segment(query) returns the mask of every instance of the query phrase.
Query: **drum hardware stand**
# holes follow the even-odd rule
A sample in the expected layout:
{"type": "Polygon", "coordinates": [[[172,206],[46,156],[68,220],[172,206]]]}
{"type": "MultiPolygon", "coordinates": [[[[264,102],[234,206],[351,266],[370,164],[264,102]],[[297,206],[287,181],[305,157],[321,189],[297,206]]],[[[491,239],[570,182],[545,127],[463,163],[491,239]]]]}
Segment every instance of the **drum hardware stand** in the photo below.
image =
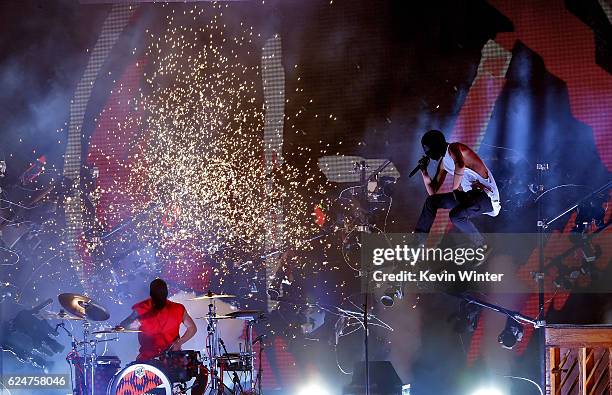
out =
{"type": "MultiPolygon", "coordinates": [[[[262,386],[262,374],[263,370],[262,363],[262,354],[265,346],[264,344],[264,340],[262,339],[261,338],[260,343],[258,365],[258,369],[256,379],[258,390],[257,395],[263,395],[262,386]]],[[[253,384],[253,388],[254,390],[254,386],[253,384]]]]}
{"type": "MultiPolygon", "coordinates": [[[[66,328],[63,322],[56,325],[55,329],[62,328],[71,339],[71,351],[68,357],[65,359],[76,369],[74,358],[78,358],[78,348],[82,346],[83,348],[83,368],[84,386],[82,395],[99,395],[94,393],[95,391],[95,375],[96,363],[98,358],[97,353],[97,345],[100,343],[119,340],[118,337],[100,340],[96,339],[89,339],[90,335],[89,328],[91,324],[87,321],[83,321],[83,341],[77,341],[76,337],[66,328]]],[[[73,381],[72,386],[72,392],[76,395],[78,392],[73,381]]]]}
{"type": "MultiPolygon", "coordinates": [[[[240,379],[237,374],[235,370],[233,373],[233,378],[234,390],[237,384],[238,387],[240,392],[238,393],[240,394],[244,394],[244,390],[240,382],[240,379]]],[[[236,393],[235,390],[232,392],[236,393]]]]}
{"type": "Polygon", "coordinates": [[[208,325],[207,323],[208,338],[211,340],[205,346],[207,349],[209,357],[210,370],[211,378],[209,394],[216,395],[219,391],[219,382],[217,366],[217,362],[219,355],[219,339],[216,315],[216,304],[213,298],[208,306],[209,310],[207,314],[208,325]]]}
{"type": "Polygon", "coordinates": [[[85,386],[85,395],[94,395],[95,385],[95,374],[94,370],[95,362],[97,358],[97,353],[96,346],[94,341],[88,342],[90,323],[87,321],[83,321],[83,348],[84,368],[86,373],[85,386]],[[88,352],[88,346],[91,346],[93,352],[88,352]]]}
{"type": "MultiPolygon", "coordinates": [[[[244,351],[239,352],[240,360],[243,354],[247,357],[246,362],[249,368],[247,372],[249,381],[249,393],[253,394],[255,390],[254,369],[253,335],[253,327],[256,320],[247,320],[247,332],[244,351]]],[[[239,389],[239,394],[244,394],[245,391],[236,372],[234,370],[233,375],[234,392],[237,385],[239,389]]],[[[223,341],[219,336],[218,341],[226,355],[229,355],[228,351],[223,341]]],[[[261,370],[261,350],[260,348],[259,359],[260,357],[259,364],[261,370]]],[[[260,372],[258,372],[258,377],[260,377],[260,372]]]]}
{"type": "MultiPolygon", "coordinates": [[[[71,340],[71,351],[66,358],[67,362],[71,365],[74,366],[73,360],[78,354],[78,343],[76,339],[72,333],[65,326],[65,322],[60,322],[62,323],[57,324],[55,328],[56,332],[61,327],[67,334],[71,340]]],[[[72,373],[73,367],[71,367],[71,386],[73,395],[76,395],[76,392],[74,380],[72,373]]]]}
{"type": "MultiPolygon", "coordinates": [[[[253,393],[255,389],[255,384],[253,379],[254,377],[254,363],[253,340],[253,326],[256,320],[248,320],[247,323],[247,338],[245,344],[245,351],[248,358],[249,368],[248,372],[249,376],[250,392],[253,393]]],[[[240,385],[241,390],[242,392],[242,388],[240,385]]]]}

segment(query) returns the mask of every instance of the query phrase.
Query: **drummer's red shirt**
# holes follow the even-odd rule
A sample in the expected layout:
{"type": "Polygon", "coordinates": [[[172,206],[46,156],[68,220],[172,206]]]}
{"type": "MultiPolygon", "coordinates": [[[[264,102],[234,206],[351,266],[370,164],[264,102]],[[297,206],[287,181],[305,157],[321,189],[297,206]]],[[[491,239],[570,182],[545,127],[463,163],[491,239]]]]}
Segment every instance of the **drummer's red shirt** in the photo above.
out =
{"type": "Polygon", "coordinates": [[[168,300],[163,308],[158,310],[153,308],[152,300],[149,298],[134,305],[132,308],[137,313],[140,324],[140,331],[138,337],[140,345],[140,352],[137,359],[139,361],[151,359],[168,349],[175,340],[179,338],[179,329],[185,312],[185,308],[182,304],[173,302],[168,300]]]}

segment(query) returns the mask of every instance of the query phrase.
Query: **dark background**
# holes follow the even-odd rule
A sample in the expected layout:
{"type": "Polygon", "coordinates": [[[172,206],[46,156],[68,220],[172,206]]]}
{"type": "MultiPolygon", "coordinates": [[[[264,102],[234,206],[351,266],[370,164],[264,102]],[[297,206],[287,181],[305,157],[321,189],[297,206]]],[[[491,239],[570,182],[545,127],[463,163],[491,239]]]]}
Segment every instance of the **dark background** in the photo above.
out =
{"type": "MultiPolygon", "coordinates": [[[[418,2],[318,1],[275,1],[234,3],[225,12],[228,34],[240,32],[239,22],[255,27],[254,52],[240,55],[243,63],[258,64],[264,40],[278,32],[282,38],[287,97],[285,115],[304,113],[285,122],[283,151],[287,162],[318,175],[320,183],[328,188],[327,199],[346,186],[327,183],[312,159],[335,154],[392,159],[401,176],[395,187],[387,231],[410,232],[426,196],[419,179],[406,177],[421,154],[419,142],[422,132],[436,127],[449,136],[475,77],[483,45],[500,33],[514,31],[513,22],[486,1],[422,1],[418,2]]],[[[68,124],[69,103],[106,16],[110,5],[81,5],[75,1],[28,1],[5,1],[0,4],[0,49],[0,158],[7,161],[7,176],[2,180],[4,199],[24,201],[30,191],[14,187],[20,175],[40,154],[47,156],[47,172],[37,182],[42,186],[61,177],[68,124]]],[[[600,156],[612,154],[597,149],[592,129],[572,116],[566,82],[550,73],[543,58],[519,40],[514,45],[505,84],[498,97],[479,152],[490,167],[500,187],[504,209],[499,217],[479,219],[480,228],[489,232],[536,232],[537,210],[529,185],[536,182],[535,162],[546,161],[551,168],[543,182],[546,190],[561,184],[578,184],[546,195],[544,217],[548,217],[611,178],[600,156]]],[[[455,334],[446,319],[459,305],[450,297],[426,295],[420,298],[417,309],[411,309],[416,297],[394,308],[404,321],[393,334],[374,329],[373,359],[388,359],[393,347],[410,342],[404,358],[392,357],[401,379],[412,384],[414,394],[463,394],[481,380],[500,380],[506,373],[538,379],[538,348],[534,337],[522,352],[503,351],[497,363],[482,355],[469,363],[470,334],[455,334]]],[[[271,325],[279,338],[269,356],[269,368],[275,372],[270,387],[288,390],[299,385],[304,372],[316,372],[336,389],[348,379],[340,373],[328,342],[333,335],[334,318],[329,315],[312,340],[298,330],[305,314],[302,308],[281,308],[271,313],[271,325]],[[295,360],[294,367],[279,366],[295,360]]],[[[158,5],[146,4],[139,9],[100,73],[87,108],[83,129],[85,154],[98,117],[119,73],[141,56],[146,42],[145,27],[159,33],[162,20],[173,9],[179,11],[193,7],[185,4],[158,5]]],[[[41,255],[22,260],[17,267],[3,267],[3,274],[19,292],[3,296],[3,318],[10,316],[17,306],[31,306],[43,298],[80,287],[65,258],[45,266],[30,280],[30,273],[38,268],[41,255]]],[[[298,256],[301,261],[337,260],[341,270],[315,272],[291,289],[295,297],[341,306],[359,285],[334,249],[298,256]],[[331,284],[348,282],[348,290],[339,291],[331,284]]],[[[548,313],[549,322],[603,323],[609,320],[610,302],[608,295],[571,295],[566,303],[548,313]]],[[[565,3],[566,8],[593,28],[597,59],[583,59],[608,71],[610,66],[610,31],[596,0],[565,3]]],[[[63,223],[63,210],[60,198],[52,208],[32,215],[27,219],[46,223],[44,243],[57,244],[63,223]]],[[[360,358],[359,336],[339,345],[340,362],[347,367],[360,358]]],[[[519,383],[508,386],[511,393],[525,394],[532,390],[519,383]]],[[[5,366],[20,366],[5,352],[2,359],[5,366]]],[[[557,222],[554,229],[563,229],[570,219],[568,215],[557,222]]],[[[304,191],[315,202],[323,197],[310,190],[304,191]]],[[[484,332],[486,338],[495,338],[497,333],[484,332]]]]}

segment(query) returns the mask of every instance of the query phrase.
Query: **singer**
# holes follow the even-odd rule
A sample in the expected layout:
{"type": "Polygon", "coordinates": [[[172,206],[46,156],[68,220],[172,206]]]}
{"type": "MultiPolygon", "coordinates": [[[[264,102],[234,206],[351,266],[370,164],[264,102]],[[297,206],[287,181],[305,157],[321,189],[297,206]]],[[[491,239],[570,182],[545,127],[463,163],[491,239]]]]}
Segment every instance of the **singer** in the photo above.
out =
{"type": "Polygon", "coordinates": [[[495,217],[499,214],[501,207],[498,188],[491,172],[477,154],[468,146],[459,142],[448,143],[440,130],[430,130],[422,136],[421,142],[425,155],[419,162],[418,166],[428,195],[415,228],[415,233],[425,234],[429,233],[439,208],[450,209],[449,217],[454,226],[459,230],[469,235],[470,240],[476,248],[487,248],[486,243],[483,237],[471,221],[475,216],[483,214],[495,217]],[[448,173],[453,176],[453,191],[446,193],[438,193],[448,173]],[[426,168],[430,160],[438,161],[436,173],[432,180],[426,168]]]}

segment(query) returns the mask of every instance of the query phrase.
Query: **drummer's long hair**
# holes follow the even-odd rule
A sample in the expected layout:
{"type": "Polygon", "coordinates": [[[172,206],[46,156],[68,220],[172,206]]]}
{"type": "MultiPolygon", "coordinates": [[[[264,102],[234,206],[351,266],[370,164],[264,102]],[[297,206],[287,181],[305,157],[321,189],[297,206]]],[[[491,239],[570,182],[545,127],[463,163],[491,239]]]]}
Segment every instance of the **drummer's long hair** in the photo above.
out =
{"type": "Polygon", "coordinates": [[[167,300],[168,294],[168,288],[166,282],[159,278],[154,280],[150,284],[150,296],[152,300],[153,306],[156,309],[162,309],[165,305],[167,300]]]}

